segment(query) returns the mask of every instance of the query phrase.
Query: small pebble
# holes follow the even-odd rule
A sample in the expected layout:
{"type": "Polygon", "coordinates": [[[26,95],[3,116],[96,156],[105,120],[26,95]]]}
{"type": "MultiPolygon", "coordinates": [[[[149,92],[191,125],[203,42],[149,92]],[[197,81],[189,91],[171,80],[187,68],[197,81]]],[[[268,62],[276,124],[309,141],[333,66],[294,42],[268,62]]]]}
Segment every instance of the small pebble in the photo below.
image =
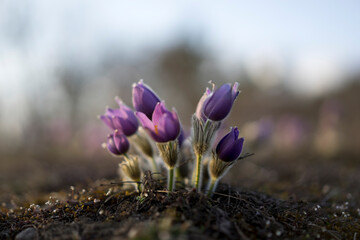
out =
{"type": "Polygon", "coordinates": [[[37,240],[38,238],[38,234],[36,229],[32,228],[27,228],[25,229],[16,235],[15,240],[37,240]]]}

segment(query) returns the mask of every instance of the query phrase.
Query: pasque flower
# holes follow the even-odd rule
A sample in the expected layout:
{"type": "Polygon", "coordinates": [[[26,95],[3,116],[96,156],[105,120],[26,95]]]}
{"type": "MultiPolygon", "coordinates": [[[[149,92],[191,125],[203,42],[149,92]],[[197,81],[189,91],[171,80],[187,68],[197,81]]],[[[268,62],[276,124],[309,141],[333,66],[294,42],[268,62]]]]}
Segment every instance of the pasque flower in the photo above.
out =
{"type": "Polygon", "coordinates": [[[115,131],[113,134],[109,134],[107,138],[107,141],[106,146],[109,151],[115,155],[119,155],[126,154],[126,153],[129,149],[129,142],[125,135],[120,132],[121,131],[116,130],[115,131]]]}
{"type": "Polygon", "coordinates": [[[142,80],[141,79],[138,83],[133,85],[132,97],[133,105],[136,110],[136,111],[144,113],[150,120],[152,117],[153,112],[158,102],[160,102],[160,98],[151,90],[151,88],[144,84],[142,80]]]}
{"type": "Polygon", "coordinates": [[[221,160],[225,162],[230,162],[235,160],[238,159],[242,151],[244,140],[244,138],[238,138],[239,136],[239,132],[237,127],[233,128],[231,128],[230,132],[221,139],[217,145],[216,149],[216,153],[221,160]]]}
{"type": "Polygon", "coordinates": [[[206,117],[211,120],[216,121],[220,121],[224,119],[228,115],[235,100],[239,93],[238,88],[238,83],[236,82],[231,88],[231,84],[225,84],[216,90],[211,94],[209,96],[205,101],[203,104],[203,112],[205,116],[206,117]]]}
{"type": "Polygon", "coordinates": [[[243,147],[244,142],[244,138],[239,138],[239,132],[237,128],[231,128],[230,132],[221,139],[217,145],[216,150],[212,154],[212,158],[210,161],[208,168],[211,179],[209,183],[207,196],[211,196],[213,192],[216,188],[218,182],[226,173],[240,157],[243,147]]]}
{"type": "Polygon", "coordinates": [[[152,120],[142,112],[136,112],[136,115],[140,121],[143,127],[157,143],[158,148],[161,156],[164,162],[168,168],[168,188],[170,192],[174,189],[175,185],[174,176],[174,169],[176,165],[178,157],[178,147],[179,143],[177,139],[180,133],[181,129],[180,123],[179,119],[175,110],[169,111],[165,106],[164,102],[157,103],[152,115],[152,120]]]}
{"type": "Polygon", "coordinates": [[[165,102],[158,102],[156,106],[152,115],[152,121],[146,114],[142,112],[136,112],[136,115],[140,121],[143,127],[150,135],[156,142],[162,143],[172,141],[178,137],[180,133],[180,124],[179,119],[175,110],[169,111],[165,106],[165,102]]]}
{"type": "Polygon", "coordinates": [[[137,131],[138,127],[138,121],[133,111],[127,106],[119,99],[117,97],[116,101],[117,101],[119,105],[119,109],[115,109],[107,108],[105,114],[100,116],[100,119],[109,127],[114,130],[118,130],[119,131],[127,136],[131,136],[132,135],[137,131]]]}

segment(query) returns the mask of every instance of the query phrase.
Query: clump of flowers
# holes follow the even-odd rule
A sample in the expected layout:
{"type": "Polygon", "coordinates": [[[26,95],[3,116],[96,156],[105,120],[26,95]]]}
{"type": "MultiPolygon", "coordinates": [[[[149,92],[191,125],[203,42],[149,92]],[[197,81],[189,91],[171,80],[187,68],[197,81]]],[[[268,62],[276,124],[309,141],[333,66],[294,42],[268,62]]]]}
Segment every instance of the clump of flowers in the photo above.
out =
{"type": "MultiPolygon", "coordinates": [[[[99,118],[114,132],[108,135],[107,141],[104,145],[113,155],[122,157],[120,167],[123,174],[136,183],[140,192],[141,186],[141,159],[146,159],[153,164],[152,170],[161,173],[161,169],[156,160],[158,152],[162,160],[163,165],[168,171],[168,189],[171,193],[175,188],[175,170],[179,164],[179,160],[184,156],[180,153],[185,149],[182,145],[185,140],[183,130],[179,118],[175,109],[170,110],[166,108],[165,104],[152,89],[141,80],[133,85],[132,98],[134,110],[125,105],[119,98],[115,99],[119,105],[118,109],[107,108],[106,113],[99,118]],[[137,151],[137,156],[129,155],[127,151],[137,151]],[[152,147],[157,146],[158,151],[152,147]]],[[[192,175],[192,185],[197,191],[201,192],[204,158],[210,158],[207,169],[210,177],[206,195],[211,196],[216,188],[217,183],[236,162],[241,159],[240,155],[243,149],[244,139],[240,137],[238,129],[234,128],[217,143],[216,148],[212,149],[213,140],[221,124],[229,114],[234,102],[239,94],[238,83],[225,84],[216,89],[214,83],[211,91],[208,87],[199,101],[192,119],[191,137],[186,141],[191,143],[192,151],[188,151],[195,162],[192,175]]]]}

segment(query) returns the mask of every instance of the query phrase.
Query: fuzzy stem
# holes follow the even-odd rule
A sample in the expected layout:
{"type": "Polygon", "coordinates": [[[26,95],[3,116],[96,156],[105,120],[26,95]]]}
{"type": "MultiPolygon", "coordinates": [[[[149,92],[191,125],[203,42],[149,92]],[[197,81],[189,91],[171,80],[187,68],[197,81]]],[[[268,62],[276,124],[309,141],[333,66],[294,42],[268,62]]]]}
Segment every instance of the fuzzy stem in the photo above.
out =
{"type": "Polygon", "coordinates": [[[216,190],[217,184],[218,179],[216,178],[211,178],[211,182],[210,180],[207,193],[207,197],[212,197],[214,191],[216,190]]]}
{"type": "Polygon", "coordinates": [[[136,183],[138,192],[141,193],[142,191],[141,182],[138,182],[136,183]]]}
{"type": "Polygon", "coordinates": [[[202,163],[201,165],[202,156],[201,154],[197,154],[196,170],[195,177],[195,187],[198,192],[200,192],[201,188],[201,173],[202,163]]]}
{"type": "Polygon", "coordinates": [[[178,167],[176,168],[175,169],[175,180],[180,179],[178,180],[182,180],[182,177],[181,176],[179,167],[178,167]]]}
{"type": "Polygon", "coordinates": [[[129,156],[125,153],[123,153],[123,155],[126,161],[127,160],[128,161],[129,160],[129,156]]]}
{"type": "Polygon", "coordinates": [[[174,188],[174,168],[169,168],[168,173],[168,188],[169,192],[173,192],[174,188]]]}

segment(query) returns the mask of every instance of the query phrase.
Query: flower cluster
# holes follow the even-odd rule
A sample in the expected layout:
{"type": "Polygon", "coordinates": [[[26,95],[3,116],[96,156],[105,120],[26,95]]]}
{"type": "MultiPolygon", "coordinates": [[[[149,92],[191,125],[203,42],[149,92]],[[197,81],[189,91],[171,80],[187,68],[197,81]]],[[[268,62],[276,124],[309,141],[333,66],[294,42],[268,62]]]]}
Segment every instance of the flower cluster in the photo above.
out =
{"type": "Polygon", "coordinates": [[[165,166],[168,171],[168,191],[173,191],[175,187],[175,182],[180,176],[175,176],[175,169],[182,167],[181,159],[192,158],[194,153],[196,159],[192,177],[192,185],[201,192],[202,169],[204,164],[202,160],[206,155],[211,154],[210,161],[207,165],[210,178],[208,189],[209,197],[214,190],[218,181],[240,157],[245,139],[239,137],[239,130],[235,126],[215,145],[214,149],[210,151],[215,136],[222,122],[229,114],[235,100],[239,94],[238,83],[230,84],[225,84],[216,89],[214,83],[212,90],[207,88],[200,100],[192,119],[192,138],[186,138],[176,111],[167,109],[164,103],[152,89],[141,81],[133,85],[132,96],[133,110],[122,102],[119,98],[115,99],[119,107],[115,109],[107,108],[105,114],[99,117],[112,131],[108,136],[107,141],[104,145],[111,154],[124,158],[120,164],[123,174],[137,183],[140,183],[142,166],[140,159],[148,160],[153,166],[153,171],[161,173],[161,166],[165,166]],[[158,165],[156,152],[159,152],[163,165],[158,165]],[[138,151],[137,156],[128,154],[129,151],[138,151]],[[154,151],[152,141],[156,145],[159,151],[154,151]]]}

